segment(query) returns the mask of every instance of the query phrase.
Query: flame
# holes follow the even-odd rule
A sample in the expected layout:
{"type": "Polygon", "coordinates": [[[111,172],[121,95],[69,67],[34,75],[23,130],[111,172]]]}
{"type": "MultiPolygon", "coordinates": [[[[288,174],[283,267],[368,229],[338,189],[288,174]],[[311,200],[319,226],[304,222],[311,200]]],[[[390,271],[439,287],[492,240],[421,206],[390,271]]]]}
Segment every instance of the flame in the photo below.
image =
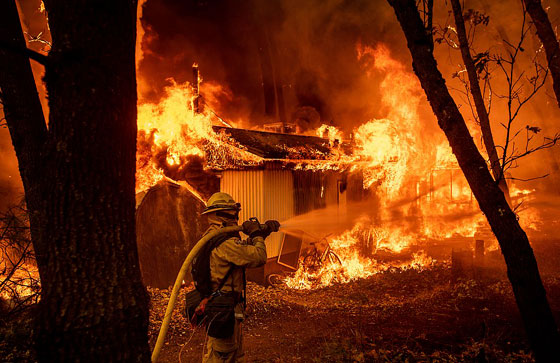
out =
{"type": "MultiPolygon", "coordinates": [[[[427,269],[435,262],[421,250],[414,251],[430,240],[441,240],[458,235],[472,238],[485,220],[474,204],[471,191],[446,140],[442,137],[434,142],[426,142],[426,128],[418,112],[422,92],[416,78],[399,62],[392,58],[386,46],[369,47],[358,44],[358,58],[362,60],[367,74],[381,72],[386,76],[380,85],[382,97],[380,101],[387,114],[387,118],[373,119],[355,128],[353,132],[354,149],[350,160],[343,160],[363,170],[365,189],[375,188],[376,194],[380,199],[376,218],[362,217],[352,228],[328,241],[330,247],[340,258],[341,264],[326,263],[317,270],[309,270],[302,261],[294,276],[286,278],[286,284],[292,288],[307,289],[345,282],[394,269],[427,269]],[[390,262],[385,262],[377,256],[389,253],[392,257],[390,262]]],[[[331,127],[323,125],[316,133],[321,136],[327,131],[330,140],[341,133],[331,127]]]]}
{"type": "Polygon", "coordinates": [[[304,257],[300,262],[300,267],[293,276],[285,278],[285,282],[288,287],[296,289],[309,289],[328,286],[334,283],[346,283],[360,278],[364,278],[390,270],[406,270],[410,269],[421,270],[431,267],[436,261],[427,256],[423,251],[414,252],[409,256],[397,261],[385,262],[379,261],[372,257],[363,256],[359,253],[366,247],[369,252],[383,250],[394,252],[401,252],[411,244],[411,237],[404,235],[391,235],[373,227],[367,225],[367,219],[362,219],[351,229],[346,231],[339,235],[329,239],[328,244],[332,250],[340,259],[340,263],[330,262],[327,258],[317,271],[311,271],[304,266],[304,257]]]}
{"type": "MultiPolygon", "coordinates": [[[[349,142],[344,139],[344,132],[332,125],[323,125],[314,131],[316,135],[328,140],[329,152],[309,156],[296,148],[285,147],[293,159],[278,161],[297,170],[327,171],[332,170],[362,171],[363,184],[378,200],[370,216],[367,211],[350,229],[328,239],[328,245],[340,259],[340,263],[323,263],[319,268],[311,270],[302,263],[293,276],[286,278],[286,284],[292,288],[307,289],[352,281],[386,271],[430,268],[435,262],[421,248],[429,241],[442,240],[456,236],[473,237],[488,227],[474,200],[470,189],[447,142],[440,133],[430,135],[418,109],[423,94],[416,77],[391,55],[387,47],[380,45],[370,47],[359,44],[356,51],[366,74],[382,73],[380,107],[385,113],[384,118],[371,119],[353,129],[349,142]],[[379,257],[390,253],[392,261],[379,257]]],[[[137,190],[143,190],[169,176],[170,171],[196,162],[205,169],[239,168],[260,165],[265,161],[244,148],[224,132],[215,132],[212,126],[247,125],[247,120],[223,120],[213,110],[234,97],[228,89],[212,82],[203,82],[198,86],[205,104],[195,113],[193,103],[196,96],[190,83],[171,83],[160,102],[156,104],[138,101],[138,118],[137,190]]],[[[536,211],[527,208],[522,211],[524,224],[538,229],[540,217],[536,211]]],[[[531,198],[530,191],[512,188],[512,198],[531,198]]]]}
{"type": "Polygon", "coordinates": [[[403,140],[407,136],[402,136],[399,129],[395,126],[396,123],[386,119],[374,120],[360,126],[355,132],[356,151],[361,159],[367,160],[367,166],[364,170],[364,187],[369,188],[375,182],[383,181],[385,186],[391,195],[395,195],[399,190],[404,180],[407,170],[407,166],[411,150],[407,146],[411,144],[403,140]]]}
{"type": "MultiPolygon", "coordinates": [[[[136,191],[142,191],[159,182],[166,174],[166,169],[187,164],[193,160],[201,160],[206,168],[219,168],[225,165],[234,164],[241,166],[262,163],[262,158],[246,151],[243,146],[236,144],[226,133],[216,133],[212,128],[213,124],[221,124],[219,120],[210,107],[205,107],[201,113],[194,112],[193,102],[196,97],[189,83],[178,84],[172,80],[172,84],[165,89],[165,95],[159,103],[138,103],[138,139],[136,191]]],[[[222,92],[221,87],[213,87],[211,92],[222,92]]],[[[208,99],[213,100],[210,92],[208,99]]]]}
{"type": "Polygon", "coordinates": [[[334,126],[322,124],[315,132],[317,136],[327,138],[329,141],[329,145],[334,148],[337,148],[343,140],[343,133],[339,129],[334,126]]]}
{"type": "Polygon", "coordinates": [[[536,201],[535,189],[521,189],[518,185],[511,183],[509,190],[511,199],[514,201],[512,207],[518,216],[521,226],[527,231],[538,231],[544,229],[543,220],[540,210],[530,203],[536,201]]]}
{"type": "MultiPolygon", "coordinates": [[[[11,300],[15,297],[22,299],[31,295],[37,294],[40,286],[38,269],[36,265],[31,263],[23,263],[8,276],[0,274],[0,281],[2,281],[4,285],[0,292],[0,298],[7,300],[11,300]],[[10,282],[6,283],[8,279],[10,282]]],[[[8,267],[6,262],[8,258],[0,263],[0,267],[5,271],[10,271],[13,267],[8,267]]]]}

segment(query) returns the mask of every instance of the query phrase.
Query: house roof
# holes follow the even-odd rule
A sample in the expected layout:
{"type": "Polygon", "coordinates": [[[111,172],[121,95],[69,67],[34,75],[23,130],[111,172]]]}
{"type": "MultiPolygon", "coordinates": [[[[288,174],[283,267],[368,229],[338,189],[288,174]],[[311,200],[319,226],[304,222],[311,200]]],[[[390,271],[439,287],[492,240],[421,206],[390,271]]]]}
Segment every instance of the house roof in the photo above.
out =
{"type": "MultiPolygon", "coordinates": [[[[334,154],[328,139],[312,136],[307,136],[291,134],[265,132],[261,131],[213,126],[214,131],[219,133],[223,132],[248,151],[265,159],[307,160],[326,160],[332,158],[334,154]]],[[[344,154],[350,154],[350,145],[342,143],[341,148],[344,154]]]]}

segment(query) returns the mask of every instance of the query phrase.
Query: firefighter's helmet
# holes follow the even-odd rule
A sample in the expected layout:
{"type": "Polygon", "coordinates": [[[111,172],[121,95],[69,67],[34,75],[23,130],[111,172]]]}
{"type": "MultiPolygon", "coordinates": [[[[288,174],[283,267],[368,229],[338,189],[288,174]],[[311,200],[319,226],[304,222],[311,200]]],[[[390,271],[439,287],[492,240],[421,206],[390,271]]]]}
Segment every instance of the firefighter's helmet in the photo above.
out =
{"type": "Polygon", "coordinates": [[[209,213],[220,211],[237,211],[237,212],[241,210],[240,203],[236,203],[235,201],[228,193],[219,192],[214,194],[208,199],[207,206],[201,214],[202,215],[209,213]]]}

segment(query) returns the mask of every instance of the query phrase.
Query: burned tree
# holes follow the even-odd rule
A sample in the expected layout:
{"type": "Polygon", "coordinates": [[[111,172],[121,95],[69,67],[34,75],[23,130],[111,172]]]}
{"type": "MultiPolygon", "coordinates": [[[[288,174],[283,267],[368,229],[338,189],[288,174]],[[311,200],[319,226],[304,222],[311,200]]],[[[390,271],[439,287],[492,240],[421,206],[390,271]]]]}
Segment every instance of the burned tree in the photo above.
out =
{"type": "Polygon", "coordinates": [[[533,252],[527,237],[501,191],[489,172],[485,162],[473,141],[462,116],[448,90],[432,53],[430,40],[427,35],[414,0],[389,0],[389,4],[394,8],[398,20],[405,35],[413,61],[413,69],[419,79],[440,126],[446,135],[459,164],[479,204],[499,242],[507,267],[507,271],[529,340],[537,360],[544,361],[558,355],[558,346],[560,342],[560,335],[549,306],[533,252]]]}
{"type": "Polygon", "coordinates": [[[472,95],[479,121],[483,139],[486,150],[489,157],[491,171],[494,178],[497,182],[507,199],[509,199],[509,191],[499,159],[491,129],[489,116],[484,101],[481,89],[480,88],[478,75],[475,63],[471,55],[470,48],[466,32],[462,10],[459,0],[451,0],[457,30],[457,34],[462,57],[468,76],[469,88],[472,95]]]}
{"type": "Polygon", "coordinates": [[[546,53],[549,68],[553,81],[553,88],[559,105],[560,107],[560,46],[554,30],[546,12],[543,8],[540,0],[522,0],[527,10],[531,17],[536,28],[537,34],[543,45],[546,53]]]}
{"type": "Polygon", "coordinates": [[[134,190],[136,135],[136,102],[135,55],[136,1],[125,2],[93,1],[45,1],[52,38],[52,48],[47,57],[26,49],[15,2],[11,0],[0,4],[0,79],[1,97],[7,122],[18,159],[30,217],[31,234],[42,284],[42,292],[35,334],[37,352],[39,361],[146,361],[150,358],[147,340],[148,298],[140,278],[135,238],[135,205],[134,190]],[[27,56],[45,64],[45,80],[49,98],[49,123],[45,123],[27,56]]]}

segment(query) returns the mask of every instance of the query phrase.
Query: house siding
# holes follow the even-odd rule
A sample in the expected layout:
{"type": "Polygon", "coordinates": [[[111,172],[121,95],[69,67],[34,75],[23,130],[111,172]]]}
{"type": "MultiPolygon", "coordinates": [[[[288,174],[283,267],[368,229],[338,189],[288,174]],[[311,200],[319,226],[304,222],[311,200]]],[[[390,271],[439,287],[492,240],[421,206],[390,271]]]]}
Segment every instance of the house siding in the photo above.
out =
{"type": "MultiPolygon", "coordinates": [[[[261,223],[270,219],[276,219],[280,222],[294,216],[294,193],[292,172],[287,170],[226,170],[222,174],[220,190],[229,194],[238,202],[241,203],[240,221],[244,221],[251,217],[257,217],[261,223]]],[[[283,233],[274,233],[266,240],[267,254],[269,258],[278,256],[283,237],[283,233]]]]}
{"type": "MultiPolygon", "coordinates": [[[[261,223],[272,218],[281,222],[295,216],[332,205],[338,205],[343,211],[348,207],[346,202],[361,198],[362,174],[348,175],[331,171],[323,172],[277,169],[262,169],[260,170],[227,170],[222,172],[220,190],[229,194],[241,204],[240,221],[244,221],[252,217],[257,217],[261,223]],[[343,183],[346,188],[343,192],[340,188],[343,183]]],[[[266,240],[267,256],[273,258],[278,256],[284,233],[274,233],[266,240]]]]}

